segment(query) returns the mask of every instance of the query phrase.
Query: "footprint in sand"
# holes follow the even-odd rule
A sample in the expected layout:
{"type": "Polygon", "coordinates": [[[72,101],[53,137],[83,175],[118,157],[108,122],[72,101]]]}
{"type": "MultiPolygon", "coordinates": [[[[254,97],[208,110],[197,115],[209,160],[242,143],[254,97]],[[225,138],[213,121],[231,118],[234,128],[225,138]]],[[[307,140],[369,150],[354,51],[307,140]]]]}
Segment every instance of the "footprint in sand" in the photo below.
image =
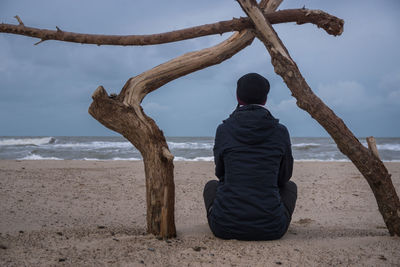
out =
{"type": "Polygon", "coordinates": [[[307,225],[313,222],[315,220],[313,220],[309,218],[303,218],[295,222],[296,223],[302,225],[307,225]]]}

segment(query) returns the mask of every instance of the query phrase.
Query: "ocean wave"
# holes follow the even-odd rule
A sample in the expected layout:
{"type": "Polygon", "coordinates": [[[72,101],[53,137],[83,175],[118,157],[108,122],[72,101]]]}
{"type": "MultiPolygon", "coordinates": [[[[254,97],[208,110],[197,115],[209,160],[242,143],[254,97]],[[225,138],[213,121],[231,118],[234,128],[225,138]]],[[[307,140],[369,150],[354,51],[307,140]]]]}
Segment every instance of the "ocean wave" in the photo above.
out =
{"type": "Polygon", "coordinates": [[[331,158],[327,159],[294,159],[295,162],[352,162],[348,159],[336,159],[331,158]]]}
{"type": "Polygon", "coordinates": [[[377,146],[378,150],[383,150],[396,151],[400,151],[400,144],[378,144],[377,146]]]}
{"type": "MultiPolygon", "coordinates": [[[[378,151],[379,150],[396,151],[400,151],[400,144],[396,143],[392,144],[388,143],[384,144],[377,144],[378,151]]],[[[361,144],[367,148],[368,148],[368,145],[366,141],[362,141],[361,144]]]]}
{"type": "Polygon", "coordinates": [[[292,148],[301,149],[303,150],[313,148],[321,146],[319,145],[321,144],[313,143],[301,143],[297,144],[292,144],[292,148]]]}
{"type": "Polygon", "coordinates": [[[43,157],[39,155],[35,154],[30,154],[22,158],[17,159],[20,160],[64,160],[56,157],[43,157]]]}
{"type": "MultiPolygon", "coordinates": [[[[116,148],[130,149],[131,148],[135,149],[133,145],[129,142],[114,142],[96,141],[91,142],[75,143],[62,143],[54,144],[54,147],[67,148],[75,148],[79,149],[80,148],[93,149],[116,148]]],[[[207,143],[185,142],[180,143],[176,142],[167,142],[170,149],[213,149],[213,144],[207,143]]]]}
{"type": "MultiPolygon", "coordinates": [[[[295,162],[351,162],[351,160],[347,159],[294,159],[295,162]]],[[[391,163],[389,162],[398,163],[400,162],[400,160],[394,159],[396,160],[382,160],[382,162],[386,162],[391,163]]]]}
{"type": "Polygon", "coordinates": [[[83,160],[90,161],[139,161],[142,159],[138,158],[125,158],[115,157],[111,159],[106,159],[90,158],[83,158],[83,160]]]}
{"type": "Polygon", "coordinates": [[[167,142],[170,149],[212,149],[214,145],[213,143],[206,143],[188,142],[180,142],[182,143],[174,142],[167,142]]]}
{"type": "MultiPolygon", "coordinates": [[[[115,157],[111,159],[107,159],[89,158],[83,158],[83,160],[92,161],[132,161],[139,161],[143,159],[139,158],[134,158],[136,157],[130,158],[125,158],[115,157]]],[[[192,159],[187,158],[183,157],[174,157],[174,161],[213,161],[214,159],[214,157],[196,157],[192,159]]]]}
{"type": "Polygon", "coordinates": [[[174,157],[174,161],[214,161],[214,157],[212,156],[210,157],[196,157],[192,159],[190,159],[183,157],[174,157]]]}
{"type": "Polygon", "coordinates": [[[116,160],[127,161],[139,161],[143,159],[132,157],[134,158],[125,158],[115,157],[113,158],[112,159],[112,160],[116,160]]]}
{"type": "Polygon", "coordinates": [[[37,138],[21,138],[1,139],[0,142],[0,146],[17,146],[30,145],[41,146],[39,145],[53,144],[57,141],[56,140],[54,137],[39,137],[37,138]]]}
{"type": "Polygon", "coordinates": [[[133,148],[132,144],[128,142],[110,142],[96,141],[92,141],[94,142],[74,143],[54,144],[54,147],[67,148],[88,148],[92,149],[111,148],[133,148]]]}

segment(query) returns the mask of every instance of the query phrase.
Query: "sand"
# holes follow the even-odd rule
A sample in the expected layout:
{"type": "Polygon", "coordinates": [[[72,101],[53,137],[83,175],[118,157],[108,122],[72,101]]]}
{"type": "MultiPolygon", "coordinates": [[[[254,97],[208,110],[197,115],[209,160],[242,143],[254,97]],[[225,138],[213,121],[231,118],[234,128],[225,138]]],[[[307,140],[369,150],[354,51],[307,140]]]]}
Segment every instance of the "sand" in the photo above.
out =
{"type": "MultiPolygon", "coordinates": [[[[226,241],[214,237],[208,227],[203,206],[202,191],[204,184],[213,177],[213,162],[175,162],[177,238],[165,241],[157,240],[154,236],[145,234],[145,180],[142,162],[102,161],[0,161],[0,266],[168,266],[322,266],[326,265],[365,266],[400,266],[400,238],[389,236],[372,193],[366,181],[350,162],[295,162],[293,181],[298,184],[299,196],[291,227],[283,239],[275,241],[249,242],[233,240],[226,241]]],[[[400,193],[400,163],[386,163],[396,188],[400,193]]]]}

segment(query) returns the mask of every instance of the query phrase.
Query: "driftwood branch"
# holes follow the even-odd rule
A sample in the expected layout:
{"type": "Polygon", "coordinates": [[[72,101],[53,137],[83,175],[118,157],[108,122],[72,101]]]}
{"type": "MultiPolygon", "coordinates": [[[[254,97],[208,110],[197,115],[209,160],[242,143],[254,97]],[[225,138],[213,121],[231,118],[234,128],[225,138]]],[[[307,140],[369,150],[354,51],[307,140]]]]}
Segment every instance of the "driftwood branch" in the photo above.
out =
{"type": "MultiPolygon", "coordinates": [[[[5,24],[0,24],[0,32],[27,36],[42,39],[39,43],[48,40],[54,40],[79,43],[84,44],[111,45],[131,46],[134,45],[152,45],[180,41],[188,39],[234,31],[241,31],[245,29],[253,28],[253,24],[249,18],[235,18],[231,20],[214,23],[164,33],[145,35],[108,35],[88,34],[68,32],[60,30],[56,25],[57,30],[40,29],[31,27],[26,27],[18,16],[15,16],[19,22],[19,25],[5,24]]],[[[331,35],[340,35],[343,30],[343,20],[319,10],[295,9],[283,10],[271,13],[263,13],[272,24],[292,22],[299,24],[311,23],[324,30],[331,35]]]]}
{"type": "MultiPolygon", "coordinates": [[[[173,80],[198,70],[214,65],[218,64],[231,57],[252,43],[255,34],[249,29],[242,31],[234,34],[226,40],[215,46],[198,51],[188,53],[155,67],[154,68],[128,80],[117,99],[122,100],[125,105],[130,106],[140,105],[144,97],[149,93],[157,89],[163,85],[173,80]]],[[[271,1],[276,6],[278,6],[282,0],[271,1]]]]}
{"type": "Polygon", "coordinates": [[[379,210],[382,215],[390,234],[400,236],[400,202],[398,196],[391,180],[391,176],[379,157],[372,156],[367,148],[364,147],[340,118],[319,98],[315,95],[301,74],[296,64],[290,57],[289,53],[272,27],[268,20],[264,17],[255,0],[237,0],[242,8],[253,21],[256,27],[259,39],[264,43],[271,56],[271,60],[274,67],[275,72],[281,76],[296,99],[298,106],[309,113],[329,133],[336,143],[340,151],[350,158],[350,159],[364,176],[369,184],[376,198],[379,210]]]}
{"type": "Polygon", "coordinates": [[[155,67],[154,68],[128,80],[121,92],[119,97],[123,97],[123,101],[127,106],[132,106],[140,104],[145,96],[149,93],[157,89],[163,85],[173,80],[198,70],[214,65],[218,64],[229,58],[253,42],[254,35],[250,31],[245,31],[234,35],[225,41],[215,46],[198,51],[185,54],[155,67]]]}
{"type": "Polygon", "coordinates": [[[378,158],[380,158],[379,153],[377,147],[375,138],[372,136],[368,137],[366,139],[368,146],[368,148],[372,154],[378,158]]]}

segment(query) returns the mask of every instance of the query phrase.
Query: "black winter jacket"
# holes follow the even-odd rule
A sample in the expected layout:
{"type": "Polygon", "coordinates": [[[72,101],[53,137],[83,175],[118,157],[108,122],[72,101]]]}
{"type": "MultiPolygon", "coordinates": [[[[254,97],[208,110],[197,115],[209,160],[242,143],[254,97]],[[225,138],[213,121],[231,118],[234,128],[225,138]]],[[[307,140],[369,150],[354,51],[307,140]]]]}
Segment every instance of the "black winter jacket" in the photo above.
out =
{"type": "Polygon", "coordinates": [[[214,148],[215,168],[216,177],[220,178],[216,196],[209,217],[211,229],[217,237],[228,239],[251,240],[266,240],[277,239],[283,236],[287,229],[289,221],[288,215],[280,199],[279,189],[289,180],[292,174],[293,162],[290,139],[287,129],[274,118],[267,109],[258,105],[248,105],[237,108],[217,129],[214,148]]]}

